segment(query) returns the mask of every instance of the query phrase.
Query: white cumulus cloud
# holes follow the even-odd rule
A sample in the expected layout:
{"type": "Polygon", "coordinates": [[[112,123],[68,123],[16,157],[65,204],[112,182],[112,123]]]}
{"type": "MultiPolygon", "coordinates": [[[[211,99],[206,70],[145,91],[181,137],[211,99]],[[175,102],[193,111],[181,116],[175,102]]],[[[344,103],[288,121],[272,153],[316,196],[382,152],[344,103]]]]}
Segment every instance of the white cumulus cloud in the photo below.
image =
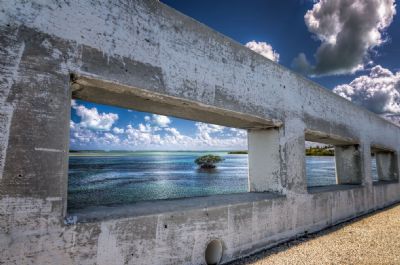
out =
{"type": "Polygon", "coordinates": [[[251,41],[247,43],[246,42],[245,46],[256,52],[269,59],[276,62],[279,62],[279,57],[280,57],[279,53],[276,52],[271,45],[265,42],[261,42],[251,41]]]}
{"type": "Polygon", "coordinates": [[[72,121],[70,121],[70,139],[72,143],[81,143],[79,144],[90,143],[93,139],[97,139],[98,138],[95,131],[94,131],[90,129],[79,126],[79,124],[75,123],[72,121]]]}
{"type": "Polygon", "coordinates": [[[306,57],[302,52],[293,62],[293,67],[305,74],[317,76],[322,75],[353,73],[358,70],[363,69],[365,64],[370,62],[370,53],[374,48],[379,46],[386,41],[385,35],[385,31],[392,22],[396,11],[395,0],[320,0],[315,3],[312,9],[305,14],[305,22],[309,30],[321,43],[315,54],[316,65],[311,65],[308,61],[306,57]]]}
{"type": "Polygon", "coordinates": [[[107,132],[106,134],[105,132],[103,139],[101,139],[107,142],[105,143],[116,144],[120,143],[120,138],[117,136],[111,133],[107,132]]]}
{"type": "MultiPolygon", "coordinates": [[[[153,114],[152,117],[153,122],[159,126],[160,127],[169,127],[167,126],[171,123],[171,119],[170,121],[169,117],[162,115],[153,114]]],[[[146,117],[148,117],[147,115],[145,118],[146,121],[146,117]]]]}
{"type": "Polygon", "coordinates": [[[122,128],[115,127],[111,130],[116,134],[123,134],[124,133],[124,129],[122,128]]]}
{"type": "Polygon", "coordinates": [[[400,125],[400,72],[394,73],[378,65],[372,68],[369,75],[363,75],[356,78],[348,84],[339,85],[334,88],[333,92],[353,102],[358,105],[362,106],[400,125]]]}
{"type": "Polygon", "coordinates": [[[245,130],[230,128],[218,125],[195,122],[193,124],[195,131],[188,135],[181,133],[178,128],[171,127],[171,119],[166,116],[153,114],[144,116],[143,122],[135,124],[128,124],[124,126],[112,127],[118,118],[118,114],[108,113],[101,113],[95,108],[88,108],[73,101],[72,107],[81,119],[79,122],[70,121],[70,137],[71,149],[137,150],[211,150],[234,149],[247,149],[247,134],[245,130]]]}
{"type": "Polygon", "coordinates": [[[141,123],[136,126],[129,124],[124,129],[114,130],[117,126],[110,131],[98,131],[83,127],[71,121],[71,135],[70,139],[72,148],[76,148],[91,149],[95,148],[110,150],[108,149],[147,150],[209,150],[238,149],[243,150],[247,149],[247,135],[245,130],[227,128],[222,126],[202,123],[198,122],[194,124],[196,131],[192,136],[182,134],[177,128],[171,127],[166,127],[162,128],[148,124],[141,123]]]}
{"type": "Polygon", "coordinates": [[[76,104],[77,103],[73,101],[72,106],[76,111],[76,115],[80,117],[81,119],[80,123],[78,124],[82,127],[84,127],[96,130],[102,130],[109,131],[114,123],[119,119],[118,114],[112,113],[99,113],[97,109],[98,108],[92,107],[94,108],[86,108],[85,106],[76,104]]]}

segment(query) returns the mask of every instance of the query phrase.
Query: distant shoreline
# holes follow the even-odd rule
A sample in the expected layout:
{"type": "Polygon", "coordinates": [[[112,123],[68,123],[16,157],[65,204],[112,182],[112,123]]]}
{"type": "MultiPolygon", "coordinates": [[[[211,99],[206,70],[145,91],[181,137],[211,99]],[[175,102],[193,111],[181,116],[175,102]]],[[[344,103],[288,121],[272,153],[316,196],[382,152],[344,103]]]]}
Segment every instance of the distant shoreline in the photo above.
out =
{"type": "Polygon", "coordinates": [[[223,150],[69,150],[69,153],[124,153],[143,152],[225,152],[229,153],[244,152],[247,154],[247,151],[241,151],[223,150]]]}
{"type": "Polygon", "coordinates": [[[195,153],[199,155],[205,154],[216,153],[228,153],[233,152],[228,150],[194,150],[196,151],[190,150],[178,150],[174,151],[170,150],[138,150],[132,151],[122,150],[114,150],[110,151],[100,150],[70,150],[69,156],[74,157],[106,156],[110,157],[125,156],[133,156],[150,154],[163,153],[174,153],[183,155],[187,153],[195,153]]]}
{"type": "MultiPolygon", "coordinates": [[[[70,150],[69,153],[70,156],[96,156],[100,155],[115,156],[122,156],[125,154],[130,154],[153,153],[185,153],[189,152],[194,153],[225,153],[233,155],[244,155],[249,153],[245,150],[234,150],[236,151],[228,150],[130,150],[109,150],[111,151],[103,150],[70,150]]],[[[307,156],[334,156],[334,152],[333,148],[329,147],[310,147],[305,150],[307,156]]]]}
{"type": "Polygon", "coordinates": [[[334,150],[333,146],[326,146],[322,147],[316,146],[317,147],[312,147],[306,148],[306,156],[334,156],[334,150]]]}

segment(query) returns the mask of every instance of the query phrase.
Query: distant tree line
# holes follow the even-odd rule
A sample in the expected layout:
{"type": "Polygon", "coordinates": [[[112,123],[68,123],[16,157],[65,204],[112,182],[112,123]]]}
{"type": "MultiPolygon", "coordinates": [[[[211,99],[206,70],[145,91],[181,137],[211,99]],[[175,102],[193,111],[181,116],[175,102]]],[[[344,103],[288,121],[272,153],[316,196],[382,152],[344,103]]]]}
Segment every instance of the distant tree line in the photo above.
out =
{"type": "Polygon", "coordinates": [[[317,147],[312,147],[306,148],[306,156],[334,156],[334,147],[332,146],[325,146],[319,147],[321,146],[315,146],[317,147]]]}
{"type": "MultiPolygon", "coordinates": [[[[318,146],[306,148],[305,152],[307,156],[334,156],[334,146],[328,145],[326,146],[318,146]]],[[[248,151],[229,151],[228,154],[248,154],[248,151]]]]}

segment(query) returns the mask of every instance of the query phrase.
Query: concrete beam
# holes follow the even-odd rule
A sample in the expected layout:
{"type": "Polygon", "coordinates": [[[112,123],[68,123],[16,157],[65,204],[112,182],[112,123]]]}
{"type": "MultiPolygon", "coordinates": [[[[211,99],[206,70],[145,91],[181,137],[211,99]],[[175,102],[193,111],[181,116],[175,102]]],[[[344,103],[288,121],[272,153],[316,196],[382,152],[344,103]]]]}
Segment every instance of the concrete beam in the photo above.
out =
{"type": "Polygon", "coordinates": [[[125,85],[118,83],[82,75],[73,74],[71,79],[72,83],[72,97],[75,99],[80,99],[108,105],[114,105],[119,107],[165,115],[173,116],[181,118],[243,129],[261,129],[282,126],[282,121],[259,116],[221,108],[190,100],[172,96],[161,93],[125,85]]]}

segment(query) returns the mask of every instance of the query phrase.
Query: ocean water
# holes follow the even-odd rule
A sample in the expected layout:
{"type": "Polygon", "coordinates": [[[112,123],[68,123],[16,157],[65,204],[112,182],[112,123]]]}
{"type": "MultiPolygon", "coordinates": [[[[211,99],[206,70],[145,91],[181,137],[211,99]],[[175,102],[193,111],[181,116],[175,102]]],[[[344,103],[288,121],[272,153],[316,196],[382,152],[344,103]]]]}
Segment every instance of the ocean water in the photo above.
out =
{"type": "Polygon", "coordinates": [[[69,157],[68,209],[74,209],[83,208],[89,206],[122,204],[148,200],[186,197],[245,192],[248,190],[248,172],[247,155],[230,155],[226,152],[212,152],[214,154],[222,156],[224,159],[215,170],[202,170],[193,162],[197,157],[211,152],[113,152],[108,153],[101,152],[97,153],[74,153],[69,157]]]}
{"type": "Polygon", "coordinates": [[[371,161],[371,170],[372,180],[374,181],[378,181],[378,176],[377,169],[376,160],[373,156],[372,158],[371,161]]]}
{"type": "MultiPolygon", "coordinates": [[[[69,210],[101,205],[112,205],[159,199],[176,198],[246,192],[248,188],[248,160],[247,155],[239,154],[229,154],[225,152],[212,152],[214,154],[222,156],[224,159],[215,170],[200,170],[193,161],[199,156],[210,153],[210,152],[113,152],[83,153],[79,152],[70,154],[69,163],[68,203],[69,210]]],[[[306,157],[306,169],[308,186],[318,186],[335,184],[334,157],[306,157]]]]}
{"type": "Polygon", "coordinates": [[[307,183],[308,187],[331,185],[336,184],[335,165],[335,158],[332,156],[306,156],[306,171],[307,183]]]}

